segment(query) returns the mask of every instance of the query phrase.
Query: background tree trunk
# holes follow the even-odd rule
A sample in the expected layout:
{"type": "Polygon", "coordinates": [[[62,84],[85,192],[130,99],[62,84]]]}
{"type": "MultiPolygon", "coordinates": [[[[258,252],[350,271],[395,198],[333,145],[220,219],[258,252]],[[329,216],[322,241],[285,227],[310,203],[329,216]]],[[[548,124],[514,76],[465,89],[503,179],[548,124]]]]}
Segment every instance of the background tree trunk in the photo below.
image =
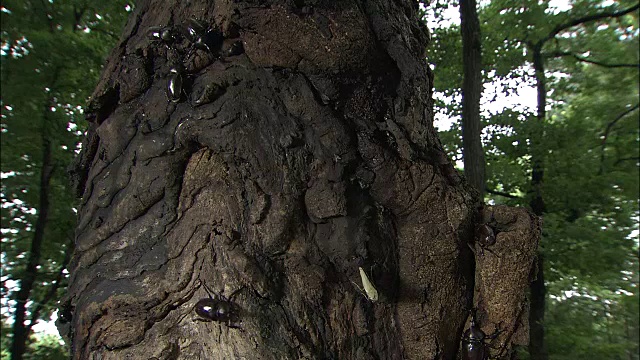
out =
{"type": "MultiPolygon", "coordinates": [[[[40,169],[39,196],[39,201],[37,211],[37,217],[34,228],[33,236],[26,266],[24,271],[24,275],[20,280],[20,288],[17,292],[15,298],[16,303],[13,316],[13,321],[11,348],[11,360],[19,360],[23,359],[26,350],[32,324],[28,326],[24,323],[27,318],[27,303],[29,299],[38,275],[38,267],[40,264],[41,252],[45,234],[45,229],[48,221],[50,202],[50,184],[55,167],[55,165],[51,155],[52,151],[47,128],[49,125],[50,120],[47,115],[51,106],[51,101],[49,101],[43,106],[42,129],[42,164],[40,169]]],[[[39,319],[36,317],[31,317],[33,323],[39,319]]]]}
{"type": "Polygon", "coordinates": [[[528,327],[522,317],[531,268],[539,236],[538,219],[523,210],[500,207],[484,209],[447,159],[432,125],[431,79],[424,57],[427,33],[417,18],[417,2],[385,0],[318,2],[178,2],[140,1],[110,59],[90,105],[92,123],[74,174],[83,195],[68,295],[64,301],[62,330],[70,328],[74,358],[99,358],[314,359],[455,359],[476,288],[481,325],[488,334],[498,322],[503,330],[493,355],[508,357],[514,344],[526,344],[528,327]],[[150,26],[169,26],[183,33],[191,17],[223,30],[224,42],[208,41],[209,51],[198,50],[182,35],[166,42],[148,39],[146,31],[150,26]],[[197,300],[208,297],[205,286],[219,295],[232,296],[239,313],[233,328],[221,322],[192,321],[197,300]],[[489,222],[499,234],[492,253],[469,249],[476,222],[489,222]],[[183,73],[184,86],[171,103],[165,93],[173,69],[183,73]],[[361,266],[380,294],[375,302],[359,291],[361,266]]]}
{"type": "Polygon", "coordinates": [[[480,101],[482,93],[482,62],[480,32],[480,26],[477,11],[476,1],[461,0],[459,3],[461,19],[461,29],[463,49],[463,73],[464,77],[462,91],[462,125],[464,172],[468,182],[480,192],[480,199],[484,199],[485,187],[485,169],[486,165],[481,138],[482,126],[480,115],[480,101]]]}
{"type": "MultiPolygon", "coordinates": [[[[544,63],[542,52],[543,42],[538,42],[533,48],[533,62],[535,73],[537,93],[537,106],[536,123],[531,138],[531,158],[532,166],[531,187],[532,191],[530,205],[534,214],[541,217],[545,211],[545,206],[542,192],[544,173],[544,166],[543,155],[540,143],[544,134],[544,125],[546,118],[546,81],[544,63]]],[[[543,273],[543,257],[540,253],[531,272],[536,274],[535,280],[531,283],[531,306],[529,315],[531,336],[529,346],[529,350],[532,360],[548,360],[548,355],[545,334],[544,320],[546,297],[546,292],[543,273]]]]}

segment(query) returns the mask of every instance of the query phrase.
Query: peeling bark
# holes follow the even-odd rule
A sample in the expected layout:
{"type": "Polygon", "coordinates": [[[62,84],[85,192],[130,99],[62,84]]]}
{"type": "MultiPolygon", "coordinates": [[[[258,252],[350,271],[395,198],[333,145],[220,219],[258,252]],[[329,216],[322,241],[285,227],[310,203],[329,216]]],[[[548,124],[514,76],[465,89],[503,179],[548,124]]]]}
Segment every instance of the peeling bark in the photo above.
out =
{"type": "MultiPolygon", "coordinates": [[[[155,1],[140,1],[125,30],[121,44],[113,51],[93,99],[93,129],[88,135],[88,153],[80,157],[74,172],[83,195],[69,289],[64,306],[71,314],[68,324],[74,358],[250,359],[455,359],[474,294],[474,255],[469,247],[481,204],[445,156],[432,124],[431,76],[423,54],[429,36],[417,19],[417,3],[386,0],[362,1],[312,2],[194,1],[161,6],[155,1]],[[160,25],[183,30],[191,17],[221,29],[224,39],[219,54],[195,49],[189,41],[179,37],[170,43],[148,40],[145,29],[160,25]],[[240,322],[236,328],[222,322],[195,321],[194,304],[208,296],[205,286],[222,298],[232,296],[240,322]],[[184,68],[183,96],[170,102],[165,93],[169,73],[179,65],[184,68]],[[361,290],[359,267],[363,268],[380,296],[374,303],[361,290]],[[242,40],[244,53],[225,53],[242,40]]],[[[534,248],[538,238],[525,231],[538,223],[520,210],[504,209],[502,217],[516,216],[518,223],[505,230],[504,253],[525,242],[534,248]]],[[[509,306],[492,312],[492,321],[512,316],[525,300],[520,271],[507,289],[520,289],[509,306]]],[[[532,260],[521,256],[516,259],[527,272],[532,260]]]]}

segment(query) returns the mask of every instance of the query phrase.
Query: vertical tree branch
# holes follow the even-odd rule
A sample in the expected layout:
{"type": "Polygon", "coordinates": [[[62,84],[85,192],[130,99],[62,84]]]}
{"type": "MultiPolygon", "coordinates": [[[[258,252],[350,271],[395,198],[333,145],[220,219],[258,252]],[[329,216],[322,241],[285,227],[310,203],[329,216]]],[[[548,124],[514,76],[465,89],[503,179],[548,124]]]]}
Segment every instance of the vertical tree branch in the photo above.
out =
{"type": "Polygon", "coordinates": [[[47,116],[51,101],[47,101],[44,110],[43,128],[41,133],[42,151],[42,161],[40,181],[39,204],[37,210],[38,215],[35,224],[33,237],[24,276],[20,282],[20,289],[15,296],[16,304],[14,314],[13,335],[11,349],[11,360],[21,360],[26,350],[26,344],[29,334],[29,328],[25,326],[26,314],[26,306],[38,274],[37,268],[40,263],[42,242],[43,242],[45,228],[47,223],[49,210],[50,182],[55,168],[51,154],[51,142],[45,129],[46,123],[51,120],[47,116]]]}
{"type": "Polygon", "coordinates": [[[40,313],[46,304],[48,304],[55,297],[64,277],[64,272],[70,260],[73,246],[73,239],[72,237],[68,244],[67,251],[65,251],[65,255],[54,280],[52,282],[49,289],[45,295],[41,300],[36,307],[31,313],[30,322],[27,328],[27,333],[30,333],[33,327],[40,317],[40,313]]]}
{"type": "Polygon", "coordinates": [[[605,151],[608,138],[613,127],[617,122],[630,113],[640,108],[640,104],[636,104],[636,105],[626,110],[620,114],[613,120],[609,122],[603,134],[603,138],[601,144],[601,148],[600,165],[599,174],[602,174],[604,170],[605,151]]]}
{"type": "Polygon", "coordinates": [[[480,197],[484,198],[485,184],[485,159],[481,139],[482,126],[480,119],[480,99],[482,90],[481,67],[481,54],[480,27],[477,12],[476,0],[466,1],[460,1],[461,28],[463,47],[463,66],[464,76],[462,92],[462,124],[464,168],[465,174],[470,183],[480,192],[480,197]]]}
{"type": "MultiPolygon", "coordinates": [[[[539,42],[533,46],[533,62],[535,73],[537,92],[537,104],[536,125],[531,135],[531,151],[532,171],[531,186],[532,196],[530,200],[530,206],[535,215],[542,216],[545,210],[545,206],[542,191],[544,172],[543,168],[544,164],[540,147],[540,141],[544,135],[543,129],[546,116],[546,83],[544,61],[541,51],[544,43],[539,42]]],[[[538,259],[534,264],[532,272],[537,275],[531,284],[531,304],[529,316],[530,336],[529,350],[532,360],[547,360],[548,356],[544,334],[544,322],[546,292],[543,273],[543,258],[540,253],[538,259]]]]}

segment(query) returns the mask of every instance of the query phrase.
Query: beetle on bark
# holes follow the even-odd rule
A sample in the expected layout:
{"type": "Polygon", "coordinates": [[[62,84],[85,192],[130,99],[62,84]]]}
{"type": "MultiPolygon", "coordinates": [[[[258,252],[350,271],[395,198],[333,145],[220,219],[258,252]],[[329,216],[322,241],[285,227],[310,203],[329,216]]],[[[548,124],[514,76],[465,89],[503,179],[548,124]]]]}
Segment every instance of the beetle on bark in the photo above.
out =
{"type": "Polygon", "coordinates": [[[147,29],[147,35],[150,40],[163,42],[167,44],[171,43],[175,40],[175,36],[171,27],[167,26],[154,26],[147,29]]]}
{"type": "MultiPolygon", "coordinates": [[[[497,256],[499,256],[489,248],[496,243],[496,234],[494,230],[490,225],[485,223],[480,225],[476,226],[475,231],[475,237],[474,241],[480,248],[480,252],[483,256],[485,250],[497,256]]],[[[476,252],[470,244],[471,250],[476,252]]]]}
{"type": "Polygon", "coordinates": [[[167,90],[167,98],[172,102],[176,103],[180,101],[182,97],[183,83],[183,78],[181,72],[176,68],[171,68],[170,73],[168,77],[167,90]]]}
{"type": "Polygon", "coordinates": [[[237,323],[240,321],[240,315],[238,306],[233,301],[233,299],[242,288],[237,290],[227,298],[222,295],[215,295],[207,286],[203,284],[209,296],[210,297],[201,299],[195,304],[195,311],[202,321],[212,321],[222,323],[231,328],[241,328],[237,323]]]}
{"type": "Polygon", "coordinates": [[[486,335],[477,324],[476,319],[476,311],[473,310],[469,328],[465,332],[462,339],[462,360],[484,360],[488,359],[489,355],[487,340],[493,340],[502,332],[498,328],[492,335],[486,335]]]}
{"type": "Polygon", "coordinates": [[[214,26],[210,28],[205,24],[195,18],[191,18],[188,24],[186,33],[187,37],[194,45],[196,49],[200,49],[214,54],[219,52],[224,36],[218,27],[214,25],[214,26]]]}

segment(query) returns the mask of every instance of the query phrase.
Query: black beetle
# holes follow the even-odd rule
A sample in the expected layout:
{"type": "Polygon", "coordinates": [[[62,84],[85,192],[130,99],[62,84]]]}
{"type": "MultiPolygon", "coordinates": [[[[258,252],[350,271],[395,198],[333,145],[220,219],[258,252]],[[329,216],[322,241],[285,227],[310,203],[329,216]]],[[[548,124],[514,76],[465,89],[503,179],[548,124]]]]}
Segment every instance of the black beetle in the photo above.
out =
{"type": "Polygon", "coordinates": [[[217,53],[220,49],[224,37],[221,31],[215,26],[209,29],[205,24],[192,17],[189,21],[186,34],[188,39],[194,44],[195,48],[212,53],[217,53]]]}
{"type": "Polygon", "coordinates": [[[462,342],[463,348],[463,360],[484,360],[486,356],[485,345],[484,341],[486,336],[480,328],[476,326],[475,319],[475,312],[472,317],[469,329],[466,330],[463,336],[462,342]]]}
{"type": "Polygon", "coordinates": [[[68,323],[72,321],[73,315],[73,308],[69,302],[67,302],[60,307],[58,317],[60,322],[64,324],[64,323],[68,323]]]}
{"type": "Polygon", "coordinates": [[[175,38],[172,31],[171,27],[154,26],[147,29],[147,36],[152,40],[162,41],[168,43],[172,42],[175,38]]]}
{"type": "Polygon", "coordinates": [[[476,311],[472,311],[472,315],[469,328],[465,332],[462,339],[462,360],[487,360],[489,355],[487,348],[489,346],[486,341],[493,339],[499,335],[502,331],[497,329],[492,335],[486,335],[476,323],[476,311]]]}
{"type": "Polygon", "coordinates": [[[167,90],[167,96],[170,101],[175,103],[179,102],[182,97],[183,81],[182,75],[179,70],[175,68],[171,68],[170,73],[168,77],[167,90]]]}
{"type": "Polygon", "coordinates": [[[187,36],[190,41],[194,43],[199,39],[203,37],[206,31],[206,25],[194,18],[190,18],[188,23],[187,30],[187,36]]]}
{"type": "Polygon", "coordinates": [[[227,300],[219,300],[211,298],[207,298],[197,301],[195,309],[196,313],[203,319],[211,321],[226,322],[231,319],[232,307],[231,303],[227,300]]]}
{"type": "Polygon", "coordinates": [[[226,52],[227,56],[236,56],[242,54],[244,51],[244,49],[242,41],[235,41],[227,50],[226,52]]]}
{"type": "Polygon", "coordinates": [[[476,227],[476,241],[482,248],[487,247],[496,244],[496,236],[494,231],[492,227],[487,224],[482,224],[476,227]]]}
{"type": "Polygon", "coordinates": [[[480,246],[480,250],[483,255],[485,250],[486,250],[497,256],[489,247],[496,243],[496,235],[494,229],[489,225],[487,223],[476,226],[475,231],[475,242],[480,246]]]}
{"type": "Polygon", "coordinates": [[[195,304],[195,311],[202,321],[213,321],[223,323],[229,327],[234,328],[241,328],[236,324],[239,319],[239,310],[237,306],[233,301],[233,297],[243,288],[236,290],[228,299],[221,295],[216,295],[216,298],[211,294],[214,293],[205,286],[205,289],[210,297],[201,299],[195,304]]]}

